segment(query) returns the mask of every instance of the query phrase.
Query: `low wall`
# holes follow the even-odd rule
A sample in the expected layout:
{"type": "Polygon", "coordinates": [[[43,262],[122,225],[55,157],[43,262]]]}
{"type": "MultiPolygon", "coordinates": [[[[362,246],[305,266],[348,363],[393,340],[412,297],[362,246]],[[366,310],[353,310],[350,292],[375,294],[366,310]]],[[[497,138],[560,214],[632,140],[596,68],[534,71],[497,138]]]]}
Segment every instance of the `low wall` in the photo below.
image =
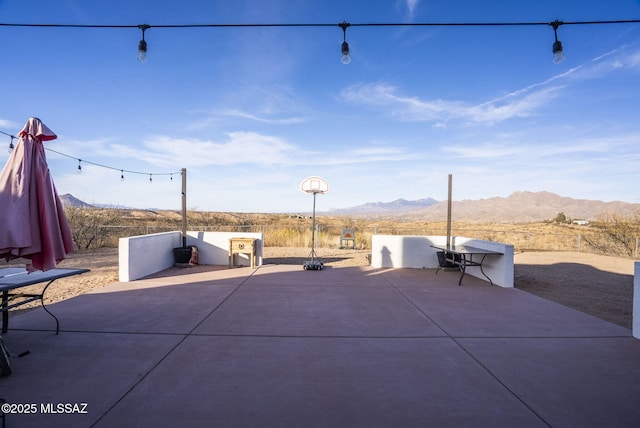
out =
{"type": "Polygon", "coordinates": [[[632,318],[632,333],[635,338],[640,339],[640,262],[634,262],[634,284],[633,295],[632,318]]]}
{"type": "MultiPolygon", "coordinates": [[[[372,249],[371,266],[377,268],[438,268],[437,250],[430,245],[446,246],[446,236],[416,236],[394,235],[372,235],[372,249]]],[[[462,237],[451,237],[452,245],[467,245],[482,249],[492,250],[504,253],[504,255],[488,255],[483,264],[483,270],[490,277],[494,284],[504,287],[514,287],[514,249],[513,245],[462,237]]],[[[479,267],[466,267],[466,273],[481,279],[486,280],[479,267]]]]}
{"type": "Polygon", "coordinates": [[[119,281],[126,282],[138,279],[173,266],[174,260],[172,249],[181,245],[181,232],[166,232],[155,234],[145,235],[123,238],[119,238],[119,281]]]}
{"type": "MultiPolygon", "coordinates": [[[[182,246],[182,236],[180,231],[162,233],[120,238],[119,243],[119,281],[124,282],[133,281],[174,266],[175,262],[173,254],[173,248],[182,246]]],[[[256,246],[257,266],[261,266],[263,258],[263,238],[262,233],[230,232],[187,232],[187,245],[198,247],[199,264],[214,265],[228,265],[229,261],[229,238],[257,238],[256,246]]],[[[235,257],[237,264],[250,265],[250,261],[247,256],[239,255],[235,257]]]]}
{"type": "MultiPolygon", "coordinates": [[[[257,267],[263,264],[263,234],[256,232],[252,233],[246,232],[187,232],[187,246],[193,245],[198,247],[199,263],[206,265],[227,265],[229,262],[229,242],[231,238],[252,238],[257,239],[256,244],[257,267]]],[[[242,254],[236,255],[236,264],[250,266],[250,261],[248,255],[242,254]]]]}

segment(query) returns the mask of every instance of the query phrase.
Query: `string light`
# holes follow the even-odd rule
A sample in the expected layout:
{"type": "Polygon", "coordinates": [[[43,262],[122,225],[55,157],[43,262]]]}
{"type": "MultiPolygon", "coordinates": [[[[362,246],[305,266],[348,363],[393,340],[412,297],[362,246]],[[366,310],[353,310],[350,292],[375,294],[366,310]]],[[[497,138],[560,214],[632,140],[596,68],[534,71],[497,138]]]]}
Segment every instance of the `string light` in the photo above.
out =
{"type": "Polygon", "coordinates": [[[10,141],[8,151],[9,153],[13,153],[12,152],[15,147],[13,143],[13,140],[17,138],[17,137],[11,134],[1,131],[0,132],[1,133],[9,137],[10,137],[10,141]]]}
{"type": "MultiPolygon", "coordinates": [[[[132,28],[139,28],[142,32],[142,38],[138,46],[138,58],[141,62],[146,60],[147,44],[144,37],[146,29],[153,28],[217,28],[270,27],[332,27],[336,24],[320,23],[304,23],[280,24],[276,23],[270,24],[182,24],[156,25],[143,24],[135,25],[107,25],[85,24],[30,24],[0,23],[0,26],[13,27],[36,27],[59,28],[109,28],[113,29],[132,28]]],[[[495,26],[553,26],[556,33],[559,25],[619,24],[640,23],[640,19],[629,19],[627,20],[574,21],[532,22],[447,22],[439,23],[435,22],[429,23],[358,23],[354,24],[345,22],[338,24],[342,29],[345,35],[345,39],[342,44],[343,61],[347,60],[344,55],[348,50],[348,44],[346,40],[346,27],[380,27],[384,26],[403,27],[423,27],[427,26],[436,27],[495,26]]],[[[554,57],[563,56],[561,42],[557,40],[557,35],[553,47],[554,57]]]]}
{"type": "Polygon", "coordinates": [[[161,173],[155,172],[153,173],[137,171],[118,168],[94,162],[89,161],[85,159],[80,159],[75,157],[55,150],[48,147],[45,147],[46,150],[68,158],[76,160],[85,164],[88,164],[102,168],[120,171],[120,177],[121,181],[124,181],[124,173],[142,175],[147,175],[151,177],[151,175],[161,176],[164,175],[171,175],[178,172],[173,172],[161,173]]]}
{"type": "MultiPolygon", "coordinates": [[[[152,183],[152,175],[161,176],[170,176],[170,181],[173,182],[172,174],[177,173],[182,174],[182,171],[177,172],[155,173],[144,172],[122,169],[85,160],[57,151],[45,146],[45,150],[49,151],[68,158],[73,159],[78,161],[78,166],[77,170],[78,174],[81,174],[82,170],[81,162],[102,168],[120,171],[120,178],[123,182],[125,173],[141,175],[149,175],[149,182],[152,183]]],[[[11,141],[9,146],[11,151],[14,148],[13,143],[13,139],[19,139],[16,136],[0,130],[0,133],[10,137],[11,141]]]]}
{"type": "Polygon", "coordinates": [[[142,32],[142,38],[139,43],[138,46],[137,59],[141,62],[146,62],[147,58],[147,43],[145,40],[145,31],[151,27],[147,24],[143,24],[138,26],[138,28],[140,28],[142,32]]]}
{"type": "Polygon", "coordinates": [[[341,62],[346,65],[350,63],[351,61],[349,45],[346,40],[346,29],[351,25],[345,21],[341,22],[338,27],[342,28],[343,32],[343,36],[344,36],[342,45],[341,46],[341,54],[342,52],[341,62]]]}
{"type": "Polygon", "coordinates": [[[554,20],[556,21],[550,23],[554,30],[555,41],[552,46],[552,51],[554,55],[553,60],[554,64],[558,64],[564,61],[565,57],[562,44],[558,39],[557,32],[558,27],[564,23],[558,20],[554,20]]]}

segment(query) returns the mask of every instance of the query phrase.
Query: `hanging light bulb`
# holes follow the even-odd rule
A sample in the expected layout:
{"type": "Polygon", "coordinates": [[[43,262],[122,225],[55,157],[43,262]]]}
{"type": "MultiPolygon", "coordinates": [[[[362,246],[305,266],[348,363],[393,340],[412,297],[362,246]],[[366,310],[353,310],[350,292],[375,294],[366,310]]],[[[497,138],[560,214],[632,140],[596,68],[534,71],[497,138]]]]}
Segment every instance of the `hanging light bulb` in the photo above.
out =
{"type": "Polygon", "coordinates": [[[550,23],[554,30],[555,40],[552,47],[552,51],[554,56],[553,61],[556,65],[564,61],[565,57],[563,50],[562,42],[558,40],[557,33],[557,28],[564,23],[558,20],[553,21],[555,22],[550,23]]]}
{"type": "Polygon", "coordinates": [[[139,25],[138,28],[140,28],[142,32],[142,38],[139,43],[138,47],[137,58],[140,62],[146,62],[147,58],[147,43],[145,40],[145,32],[150,26],[146,24],[142,24],[144,25],[139,25]]]}
{"type": "Polygon", "coordinates": [[[562,44],[560,41],[556,41],[553,45],[553,52],[554,56],[553,63],[558,64],[564,61],[565,57],[563,50],[562,44]]]}
{"type": "Polygon", "coordinates": [[[350,25],[350,24],[344,21],[338,25],[340,26],[338,27],[342,28],[344,37],[343,42],[341,46],[341,54],[342,52],[341,62],[346,65],[350,63],[351,61],[349,45],[346,41],[346,30],[350,25]]]}
{"type": "Polygon", "coordinates": [[[78,162],[77,173],[80,174],[82,173],[81,161],[83,160],[79,159],[78,158],[78,162]]]}
{"type": "Polygon", "coordinates": [[[11,138],[8,151],[11,154],[15,147],[13,143],[13,139],[15,138],[17,138],[12,135],[9,137],[11,138]]]}
{"type": "Polygon", "coordinates": [[[349,46],[347,42],[346,41],[342,43],[342,47],[341,51],[342,53],[341,62],[346,65],[350,63],[351,62],[351,58],[349,52],[349,46]]]}

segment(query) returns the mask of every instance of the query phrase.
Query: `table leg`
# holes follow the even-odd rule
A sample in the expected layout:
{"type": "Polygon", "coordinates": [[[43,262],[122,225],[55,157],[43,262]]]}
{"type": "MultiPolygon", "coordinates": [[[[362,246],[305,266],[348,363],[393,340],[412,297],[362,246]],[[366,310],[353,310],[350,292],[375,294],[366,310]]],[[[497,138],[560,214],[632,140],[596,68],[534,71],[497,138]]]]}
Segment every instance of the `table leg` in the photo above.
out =
{"type": "Polygon", "coordinates": [[[482,259],[480,263],[480,267],[481,273],[485,276],[492,286],[494,285],[492,281],[484,271],[483,268],[483,263],[486,256],[486,254],[485,254],[482,259]]]}
{"type": "Polygon", "coordinates": [[[49,282],[44,288],[40,296],[41,302],[41,304],[44,310],[55,319],[56,325],[56,335],[60,334],[59,333],[59,321],[55,315],[49,311],[44,302],[44,295],[47,289],[55,280],[55,279],[49,282]]]}
{"type": "Polygon", "coordinates": [[[461,272],[462,272],[459,280],[459,284],[457,285],[461,286],[461,283],[464,276],[466,272],[466,266],[467,262],[466,261],[466,256],[463,252],[461,255],[461,263],[460,268],[461,266],[461,272]]]}

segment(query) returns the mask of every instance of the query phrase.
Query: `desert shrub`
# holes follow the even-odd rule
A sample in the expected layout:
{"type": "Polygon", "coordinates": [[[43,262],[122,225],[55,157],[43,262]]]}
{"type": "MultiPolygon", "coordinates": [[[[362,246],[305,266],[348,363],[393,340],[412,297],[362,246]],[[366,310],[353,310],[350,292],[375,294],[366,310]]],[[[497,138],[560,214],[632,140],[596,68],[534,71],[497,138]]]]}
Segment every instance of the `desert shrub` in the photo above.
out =
{"type": "Polygon", "coordinates": [[[598,252],[605,254],[621,255],[637,257],[638,245],[638,241],[640,237],[640,209],[630,216],[623,216],[615,214],[607,215],[601,217],[596,222],[592,222],[592,227],[596,232],[584,238],[586,243],[598,252]]]}
{"type": "Polygon", "coordinates": [[[79,207],[69,207],[64,210],[70,225],[74,242],[78,249],[86,249],[106,246],[109,244],[114,233],[114,229],[105,228],[101,226],[115,226],[121,222],[120,210],[114,209],[102,209],[79,207]]]}

